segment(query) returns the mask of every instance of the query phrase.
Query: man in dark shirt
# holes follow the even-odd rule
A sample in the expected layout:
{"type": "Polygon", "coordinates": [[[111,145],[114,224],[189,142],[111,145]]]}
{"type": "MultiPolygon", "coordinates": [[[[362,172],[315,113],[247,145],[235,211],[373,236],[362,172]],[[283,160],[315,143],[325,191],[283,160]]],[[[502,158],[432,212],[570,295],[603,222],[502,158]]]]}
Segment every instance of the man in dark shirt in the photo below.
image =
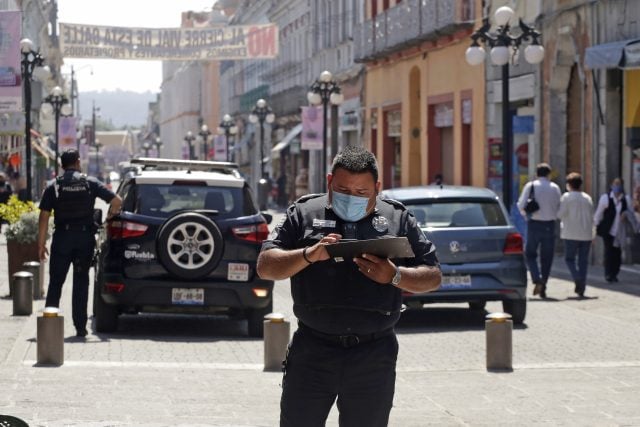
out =
{"type": "Polygon", "coordinates": [[[72,312],[74,324],[78,337],[86,337],[87,308],[89,277],[89,270],[95,247],[95,233],[93,218],[95,199],[99,197],[110,204],[108,216],[112,216],[120,211],[122,200],[95,178],[81,174],[79,154],[77,150],[67,150],[60,157],[64,174],[50,183],[44,191],[40,204],[38,247],[40,260],[44,260],[48,254],[46,243],[49,218],[53,209],[55,230],[51,243],[50,278],[46,301],[46,307],[59,307],[62,287],[71,264],[73,264],[73,283],[72,312]]]}
{"type": "Polygon", "coordinates": [[[400,316],[403,291],[424,292],[435,290],[440,284],[441,274],[434,247],[425,237],[413,217],[400,202],[377,197],[381,187],[375,156],[362,148],[349,146],[337,156],[327,179],[329,193],[305,196],[289,207],[283,220],[264,243],[258,261],[257,271],[261,278],[275,280],[290,278],[295,314],[299,320],[299,327],[290,344],[285,362],[280,422],[282,426],[323,426],[336,397],[342,426],[387,426],[395,388],[395,369],[398,345],[393,328],[400,316]],[[411,244],[415,257],[391,260],[367,254],[353,259],[331,259],[325,247],[345,239],[372,239],[405,235],[411,244]]]}

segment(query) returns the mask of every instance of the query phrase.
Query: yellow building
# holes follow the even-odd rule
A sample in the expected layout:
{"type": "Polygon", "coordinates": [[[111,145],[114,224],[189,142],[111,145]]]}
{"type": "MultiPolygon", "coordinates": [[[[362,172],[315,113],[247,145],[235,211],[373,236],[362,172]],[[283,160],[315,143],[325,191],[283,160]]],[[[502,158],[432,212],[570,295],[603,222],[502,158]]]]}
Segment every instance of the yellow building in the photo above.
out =
{"type": "Polygon", "coordinates": [[[365,144],[377,157],[381,170],[380,175],[384,188],[431,183],[436,174],[442,174],[445,184],[468,184],[485,186],[488,164],[485,140],[485,80],[484,67],[472,67],[465,61],[465,52],[470,44],[470,35],[480,22],[480,0],[453,0],[445,2],[434,0],[371,0],[366,7],[367,18],[356,38],[356,61],[365,63],[367,68],[364,93],[365,127],[365,144]]]}

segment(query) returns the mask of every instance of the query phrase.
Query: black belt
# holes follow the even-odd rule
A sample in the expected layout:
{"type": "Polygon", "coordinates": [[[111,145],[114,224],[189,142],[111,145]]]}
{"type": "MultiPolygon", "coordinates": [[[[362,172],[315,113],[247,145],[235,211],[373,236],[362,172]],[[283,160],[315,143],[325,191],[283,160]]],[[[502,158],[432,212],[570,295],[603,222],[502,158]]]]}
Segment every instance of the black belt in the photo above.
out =
{"type": "Polygon", "coordinates": [[[393,327],[386,329],[382,331],[368,334],[359,334],[337,335],[323,333],[312,328],[299,321],[298,323],[299,329],[328,342],[339,345],[345,348],[353,347],[357,345],[376,340],[391,334],[394,332],[393,327]]]}
{"type": "Polygon", "coordinates": [[[91,225],[81,224],[63,224],[61,225],[57,225],[56,228],[57,230],[74,231],[90,231],[92,226],[91,225]]]}

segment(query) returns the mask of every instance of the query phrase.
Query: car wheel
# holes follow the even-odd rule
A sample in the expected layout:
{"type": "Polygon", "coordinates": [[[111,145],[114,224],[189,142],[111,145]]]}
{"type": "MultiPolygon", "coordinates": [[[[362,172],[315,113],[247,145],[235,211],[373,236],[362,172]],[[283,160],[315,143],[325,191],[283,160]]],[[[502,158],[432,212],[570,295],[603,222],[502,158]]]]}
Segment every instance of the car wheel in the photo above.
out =
{"type": "Polygon", "coordinates": [[[194,213],[182,213],[167,220],[159,230],[157,242],[157,251],[159,260],[169,273],[179,278],[193,280],[205,277],[216,268],[224,252],[224,244],[222,235],[216,224],[210,219],[200,214],[194,213]]]}
{"type": "Polygon", "coordinates": [[[247,314],[248,326],[248,335],[251,337],[262,338],[264,334],[264,317],[273,311],[273,303],[271,300],[265,308],[249,309],[246,310],[247,314]]]}
{"type": "Polygon", "coordinates": [[[526,314],[526,307],[527,303],[526,299],[518,299],[516,300],[503,300],[503,310],[508,313],[512,316],[512,320],[514,324],[523,324],[526,314]]]}
{"type": "Polygon", "coordinates": [[[473,301],[469,302],[469,308],[474,311],[481,311],[485,309],[486,305],[486,301],[473,301]]]}

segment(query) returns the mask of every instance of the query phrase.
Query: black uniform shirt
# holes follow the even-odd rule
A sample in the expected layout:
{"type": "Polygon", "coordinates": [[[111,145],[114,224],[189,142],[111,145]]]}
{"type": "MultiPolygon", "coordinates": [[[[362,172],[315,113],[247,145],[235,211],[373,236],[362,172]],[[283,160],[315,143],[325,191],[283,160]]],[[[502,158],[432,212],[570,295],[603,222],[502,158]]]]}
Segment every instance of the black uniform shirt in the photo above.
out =
{"type": "MultiPolygon", "coordinates": [[[[358,271],[357,266],[350,258],[341,262],[331,259],[310,265],[291,278],[291,290],[294,302],[294,313],[304,324],[322,332],[339,335],[354,333],[363,334],[381,331],[394,326],[400,317],[401,290],[391,285],[376,283],[358,271]]],[[[373,212],[356,223],[346,223],[336,215],[328,205],[328,197],[324,195],[311,195],[302,198],[288,208],[286,215],[262,246],[262,250],[277,248],[289,250],[313,245],[328,233],[339,233],[346,239],[371,239],[393,236],[407,236],[416,258],[392,260],[396,265],[407,266],[429,265],[438,266],[434,245],[427,240],[414,218],[401,203],[392,200],[378,198],[373,212]]]]}
{"type": "MultiPolygon", "coordinates": [[[[101,182],[95,178],[87,176],[86,178],[93,201],[98,197],[109,203],[116,195],[101,182]]],[[[40,210],[50,211],[54,210],[57,199],[55,186],[57,183],[54,178],[48,185],[44,191],[39,206],[40,210]]],[[[93,213],[92,211],[78,223],[89,225],[93,223],[93,213]]],[[[74,173],[80,173],[73,169],[66,169],[63,174],[64,179],[70,179],[74,173]]],[[[60,225],[58,219],[54,216],[54,221],[55,225],[60,225]]]]}

